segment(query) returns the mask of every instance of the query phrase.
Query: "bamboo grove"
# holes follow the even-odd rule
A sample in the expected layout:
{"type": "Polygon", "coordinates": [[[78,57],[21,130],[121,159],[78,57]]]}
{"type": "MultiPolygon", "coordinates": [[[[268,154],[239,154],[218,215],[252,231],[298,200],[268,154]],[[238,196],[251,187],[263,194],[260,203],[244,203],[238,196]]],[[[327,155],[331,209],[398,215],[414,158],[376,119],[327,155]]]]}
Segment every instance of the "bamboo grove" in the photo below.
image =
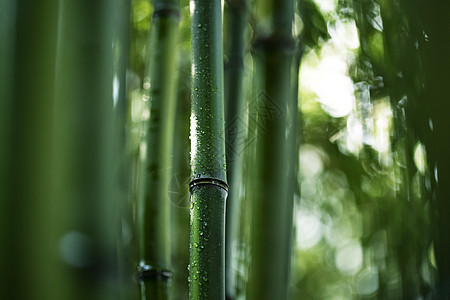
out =
{"type": "Polygon", "coordinates": [[[449,215],[450,181],[448,95],[446,84],[450,79],[448,5],[438,1],[316,0],[74,0],[0,0],[0,299],[398,299],[450,299],[450,252],[449,215]]]}

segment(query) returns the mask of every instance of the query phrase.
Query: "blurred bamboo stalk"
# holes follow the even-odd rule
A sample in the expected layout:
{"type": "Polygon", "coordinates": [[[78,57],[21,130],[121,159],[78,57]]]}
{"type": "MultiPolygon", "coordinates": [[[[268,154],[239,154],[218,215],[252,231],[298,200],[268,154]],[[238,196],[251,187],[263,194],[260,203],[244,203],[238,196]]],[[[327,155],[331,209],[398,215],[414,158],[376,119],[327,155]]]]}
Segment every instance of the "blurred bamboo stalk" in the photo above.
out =
{"type": "Polygon", "coordinates": [[[174,130],[175,102],[175,78],[176,56],[179,16],[179,4],[177,0],[154,0],[153,22],[151,32],[149,71],[149,84],[143,88],[148,89],[148,97],[149,117],[145,134],[145,147],[141,147],[142,155],[137,211],[138,267],[137,277],[140,289],[141,299],[167,299],[169,295],[168,285],[172,274],[170,261],[171,257],[170,242],[170,216],[168,192],[172,163],[171,155],[173,142],[174,130]]]}
{"type": "Polygon", "coordinates": [[[223,61],[222,20],[221,1],[194,0],[190,3],[191,7],[191,61],[192,65],[191,128],[191,175],[190,190],[191,194],[190,271],[190,299],[225,299],[225,251],[224,246],[225,226],[224,222],[225,214],[225,201],[227,193],[225,157],[224,106],[223,83],[223,61]]]}
{"type": "Polygon", "coordinates": [[[294,45],[292,33],[293,11],[294,7],[292,0],[270,1],[256,3],[258,7],[258,20],[253,47],[255,64],[254,74],[258,88],[256,97],[249,108],[250,117],[256,124],[256,159],[252,180],[253,184],[252,225],[251,260],[248,281],[247,299],[286,299],[288,295],[288,290],[291,248],[293,199],[292,174],[289,170],[287,157],[291,158],[293,152],[290,148],[295,146],[295,142],[291,141],[294,135],[288,134],[292,119],[288,110],[292,105],[293,98],[291,76],[294,45]]]}
{"type": "Polygon", "coordinates": [[[115,161],[117,162],[117,170],[114,174],[114,183],[117,187],[114,200],[117,206],[117,224],[116,222],[118,261],[118,269],[120,288],[120,299],[133,299],[137,298],[137,292],[135,282],[135,265],[137,260],[136,253],[135,237],[133,234],[133,212],[132,181],[131,171],[132,155],[129,150],[130,142],[129,110],[130,104],[128,100],[127,73],[130,67],[130,53],[131,7],[131,0],[114,0],[114,20],[115,18],[113,37],[113,86],[114,118],[115,130],[114,134],[115,148],[117,148],[115,161]]]}
{"type": "Polygon", "coordinates": [[[8,270],[16,263],[10,259],[15,247],[9,240],[10,236],[14,234],[14,229],[10,218],[11,214],[12,192],[10,189],[10,178],[9,174],[12,169],[12,162],[10,158],[12,150],[12,121],[11,117],[13,104],[13,89],[14,77],[13,79],[16,23],[16,1],[12,0],[6,0],[0,2],[0,86],[0,145],[0,186],[0,209],[0,243],[3,247],[0,247],[0,277],[6,279],[1,281],[0,286],[0,298],[9,298],[10,288],[17,278],[11,278],[8,270]]]}
{"type": "Polygon", "coordinates": [[[0,228],[0,278],[0,298],[5,299],[60,299],[63,295],[63,279],[59,275],[56,256],[57,246],[54,234],[54,216],[56,212],[52,196],[51,177],[51,160],[54,77],[58,1],[0,1],[0,76],[0,141],[2,150],[0,150],[0,228]]]}
{"type": "Polygon", "coordinates": [[[178,80],[179,84],[178,90],[174,142],[173,149],[174,153],[173,158],[173,176],[171,180],[169,193],[171,208],[172,263],[174,273],[171,290],[171,299],[176,300],[186,300],[189,296],[188,277],[189,273],[187,267],[189,263],[189,195],[188,184],[190,176],[189,155],[190,142],[189,138],[190,102],[190,60],[189,53],[186,49],[182,49],[179,54],[180,59],[178,80]]]}
{"type": "Polygon", "coordinates": [[[68,275],[71,281],[64,299],[110,299],[119,292],[117,273],[117,262],[116,243],[118,233],[116,196],[119,191],[114,183],[115,175],[119,167],[116,160],[118,156],[115,138],[115,98],[113,94],[113,36],[115,5],[118,3],[102,0],[93,2],[85,0],[78,1],[60,0],[60,7],[56,73],[55,129],[54,178],[55,193],[58,200],[58,233],[60,237],[60,254],[68,275]]]}
{"type": "Polygon", "coordinates": [[[225,245],[226,277],[226,293],[227,299],[235,299],[235,275],[233,269],[233,257],[235,254],[232,250],[236,243],[239,212],[239,196],[241,180],[241,167],[242,161],[244,121],[243,117],[244,107],[244,77],[245,73],[244,62],[244,53],[246,46],[246,34],[249,4],[247,0],[233,0],[225,2],[225,9],[224,13],[225,25],[225,36],[224,41],[228,43],[225,48],[225,54],[227,58],[225,65],[225,91],[226,141],[227,178],[229,183],[229,192],[226,204],[226,241],[225,245]]]}
{"type": "Polygon", "coordinates": [[[450,120],[448,113],[450,106],[447,85],[450,79],[450,58],[448,54],[450,50],[450,42],[448,38],[448,25],[446,20],[450,3],[433,0],[428,3],[417,3],[419,8],[419,14],[424,25],[427,39],[421,46],[422,51],[421,56],[427,81],[426,85],[425,98],[421,105],[423,111],[428,111],[430,116],[429,123],[432,131],[424,138],[427,149],[432,186],[432,204],[431,217],[434,224],[434,251],[438,271],[437,294],[438,299],[450,299],[450,236],[449,232],[450,220],[448,216],[450,212],[450,157],[448,153],[450,146],[448,131],[450,127],[450,120]]]}

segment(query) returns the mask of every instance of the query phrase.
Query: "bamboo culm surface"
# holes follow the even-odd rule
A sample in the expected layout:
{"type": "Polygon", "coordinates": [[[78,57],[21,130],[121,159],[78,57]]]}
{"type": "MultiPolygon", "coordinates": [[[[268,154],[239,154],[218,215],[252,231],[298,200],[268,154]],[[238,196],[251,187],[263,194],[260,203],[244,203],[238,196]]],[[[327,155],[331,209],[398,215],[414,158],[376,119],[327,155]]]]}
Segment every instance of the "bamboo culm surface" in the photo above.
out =
{"type": "Polygon", "coordinates": [[[255,163],[251,176],[253,201],[252,206],[251,260],[248,280],[247,299],[286,299],[287,295],[290,263],[293,210],[293,191],[287,157],[291,155],[295,143],[289,140],[293,138],[293,134],[287,134],[291,128],[288,123],[292,119],[289,115],[288,107],[292,107],[293,98],[292,94],[291,73],[294,45],[292,33],[293,11],[293,0],[288,0],[256,3],[262,8],[255,34],[253,46],[254,70],[255,81],[258,86],[253,105],[250,105],[250,118],[255,122],[256,134],[255,163]],[[270,31],[266,26],[270,23],[270,31]]]}
{"type": "Polygon", "coordinates": [[[228,188],[226,182],[225,150],[223,80],[222,18],[221,7],[221,1],[193,0],[191,4],[193,13],[191,19],[191,57],[192,69],[191,102],[191,175],[190,190],[191,194],[190,215],[190,254],[189,279],[190,299],[225,299],[225,273],[224,239],[225,231],[224,223],[225,213],[225,202],[228,188]]]}
{"type": "Polygon", "coordinates": [[[170,268],[170,205],[167,190],[170,180],[171,158],[170,154],[172,150],[174,130],[175,102],[174,83],[175,85],[176,48],[178,32],[179,14],[179,4],[177,0],[154,0],[153,22],[151,32],[149,70],[150,85],[148,93],[148,106],[150,113],[149,119],[146,125],[145,147],[141,148],[142,156],[137,210],[138,263],[137,277],[141,299],[167,299],[169,295],[169,281],[172,276],[170,268]]]}
{"type": "Polygon", "coordinates": [[[246,48],[246,33],[248,14],[249,9],[247,0],[236,0],[226,2],[225,11],[225,41],[229,41],[226,46],[225,81],[225,90],[226,144],[227,178],[230,189],[226,204],[226,245],[225,250],[226,272],[226,295],[227,299],[235,299],[235,275],[233,269],[233,261],[234,257],[233,248],[237,241],[237,236],[239,216],[239,188],[241,180],[242,149],[243,131],[244,93],[244,78],[245,74],[244,63],[244,52],[246,48]]]}

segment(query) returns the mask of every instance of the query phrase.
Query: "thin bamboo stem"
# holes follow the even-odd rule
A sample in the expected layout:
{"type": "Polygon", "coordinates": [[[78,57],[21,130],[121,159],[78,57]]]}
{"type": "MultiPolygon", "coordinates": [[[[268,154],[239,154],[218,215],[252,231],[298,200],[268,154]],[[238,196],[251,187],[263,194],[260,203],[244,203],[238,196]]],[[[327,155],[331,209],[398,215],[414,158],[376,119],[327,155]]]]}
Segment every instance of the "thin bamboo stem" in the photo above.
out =
{"type": "Polygon", "coordinates": [[[129,142],[128,111],[129,104],[127,86],[127,69],[129,69],[130,45],[131,0],[114,0],[114,18],[115,22],[113,40],[113,64],[114,68],[113,73],[113,93],[115,125],[115,148],[117,148],[115,161],[118,161],[118,171],[114,179],[117,189],[114,200],[118,208],[117,215],[116,232],[118,233],[117,240],[118,270],[120,289],[120,299],[137,299],[137,292],[133,278],[135,274],[135,264],[137,259],[135,249],[135,238],[131,230],[133,222],[133,208],[131,204],[131,167],[131,155],[128,150],[129,142]]]}
{"type": "Polygon", "coordinates": [[[0,42],[0,63],[0,93],[0,143],[3,147],[0,147],[0,198],[5,200],[0,201],[0,242],[3,246],[0,249],[0,277],[5,278],[0,285],[0,298],[7,298],[10,296],[8,290],[15,279],[11,278],[6,270],[10,270],[14,262],[11,262],[11,255],[14,251],[15,246],[9,241],[9,235],[13,234],[12,227],[11,209],[10,208],[12,195],[10,190],[9,173],[12,169],[13,164],[10,157],[13,150],[11,146],[12,130],[12,124],[11,115],[13,104],[13,81],[15,35],[16,1],[12,0],[0,2],[0,42]]]}
{"type": "Polygon", "coordinates": [[[180,57],[179,75],[178,102],[176,114],[174,144],[173,173],[174,175],[171,180],[170,190],[172,229],[171,237],[173,271],[174,273],[171,291],[171,299],[176,300],[186,300],[189,296],[188,278],[189,274],[187,267],[189,263],[189,191],[187,187],[190,177],[189,153],[185,150],[190,148],[189,134],[190,104],[190,59],[188,51],[182,50],[179,55],[180,57]]]}
{"type": "Polygon", "coordinates": [[[225,90],[226,120],[226,145],[227,177],[230,188],[226,205],[226,248],[225,252],[226,270],[226,295],[228,299],[233,299],[235,292],[235,275],[233,269],[233,259],[234,255],[233,248],[236,244],[239,209],[239,190],[241,178],[241,169],[243,145],[243,129],[244,121],[243,117],[244,105],[244,77],[245,73],[244,64],[244,52],[246,47],[246,43],[245,39],[248,14],[248,1],[244,0],[226,1],[225,12],[225,31],[229,44],[226,48],[226,53],[227,59],[225,67],[225,90]]]}
{"type": "Polygon", "coordinates": [[[139,262],[137,277],[140,288],[141,299],[167,299],[169,295],[168,285],[172,274],[170,267],[171,252],[170,247],[170,216],[168,190],[172,163],[171,155],[174,131],[175,101],[175,81],[176,51],[179,17],[179,5],[177,0],[155,0],[154,6],[153,22],[151,32],[151,39],[150,68],[149,72],[150,84],[148,95],[149,99],[148,105],[150,114],[146,129],[145,148],[141,149],[143,153],[143,159],[141,163],[140,188],[138,199],[138,258],[139,262]]]}

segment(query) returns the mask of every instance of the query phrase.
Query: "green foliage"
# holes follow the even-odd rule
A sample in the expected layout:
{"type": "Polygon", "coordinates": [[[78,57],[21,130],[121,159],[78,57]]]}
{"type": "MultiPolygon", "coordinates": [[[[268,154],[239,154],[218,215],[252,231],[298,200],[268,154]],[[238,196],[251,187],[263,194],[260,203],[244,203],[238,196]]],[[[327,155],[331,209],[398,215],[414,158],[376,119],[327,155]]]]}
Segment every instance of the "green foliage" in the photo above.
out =
{"type": "Polygon", "coordinates": [[[318,45],[322,42],[329,38],[329,33],[328,33],[326,17],[322,14],[317,6],[314,1],[310,0],[297,0],[297,10],[299,13],[302,22],[300,38],[300,43],[306,47],[310,48],[318,45]]]}

